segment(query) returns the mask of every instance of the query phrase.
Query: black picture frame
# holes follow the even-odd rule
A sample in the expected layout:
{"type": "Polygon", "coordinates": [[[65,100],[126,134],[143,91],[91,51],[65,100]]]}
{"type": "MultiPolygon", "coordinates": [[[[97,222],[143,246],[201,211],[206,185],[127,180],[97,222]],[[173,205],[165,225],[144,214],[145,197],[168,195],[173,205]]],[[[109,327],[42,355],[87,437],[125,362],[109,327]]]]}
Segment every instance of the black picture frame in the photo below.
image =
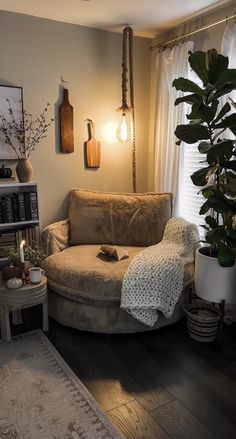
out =
{"type": "MultiPolygon", "coordinates": [[[[22,121],[24,117],[23,114],[23,87],[14,86],[0,85],[0,111],[8,121],[9,117],[9,106],[7,100],[8,99],[11,105],[14,115],[16,122],[22,121]]],[[[13,149],[10,148],[5,142],[4,136],[0,131],[0,160],[17,160],[17,157],[13,149]]]]}

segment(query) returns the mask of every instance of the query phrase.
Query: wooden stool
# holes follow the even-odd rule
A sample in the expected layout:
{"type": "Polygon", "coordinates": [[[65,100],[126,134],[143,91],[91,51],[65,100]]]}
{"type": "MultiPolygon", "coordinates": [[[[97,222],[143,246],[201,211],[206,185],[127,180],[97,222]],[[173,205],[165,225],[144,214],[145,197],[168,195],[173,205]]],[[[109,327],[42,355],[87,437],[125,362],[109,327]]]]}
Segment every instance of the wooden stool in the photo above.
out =
{"type": "Polygon", "coordinates": [[[43,276],[40,284],[32,285],[34,284],[24,284],[21,288],[12,290],[7,288],[3,281],[0,279],[0,315],[1,327],[2,339],[5,341],[11,341],[11,334],[9,316],[10,311],[18,311],[38,304],[42,304],[43,310],[43,331],[48,331],[49,326],[48,323],[48,311],[47,288],[47,280],[45,276],[43,276]]]}

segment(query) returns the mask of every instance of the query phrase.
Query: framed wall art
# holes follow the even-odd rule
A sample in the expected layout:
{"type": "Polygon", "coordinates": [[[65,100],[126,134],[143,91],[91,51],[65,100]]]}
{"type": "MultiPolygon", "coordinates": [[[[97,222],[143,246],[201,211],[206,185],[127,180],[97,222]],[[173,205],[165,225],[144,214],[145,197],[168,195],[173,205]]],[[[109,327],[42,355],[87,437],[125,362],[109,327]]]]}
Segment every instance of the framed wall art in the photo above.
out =
{"type": "MultiPolygon", "coordinates": [[[[7,121],[12,122],[12,118],[9,114],[9,102],[13,112],[14,118],[16,123],[20,123],[23,119],[23,91],[22,87],[0,85],[0,114],[4,116],[7,121]]],[[[4,135],[0,131],[0,160],[16,160],[17,157],[13,150],[5,143],[5,139],[4,135]]],[[[0,122],[1,125],[1,119],[0,122]]]]}

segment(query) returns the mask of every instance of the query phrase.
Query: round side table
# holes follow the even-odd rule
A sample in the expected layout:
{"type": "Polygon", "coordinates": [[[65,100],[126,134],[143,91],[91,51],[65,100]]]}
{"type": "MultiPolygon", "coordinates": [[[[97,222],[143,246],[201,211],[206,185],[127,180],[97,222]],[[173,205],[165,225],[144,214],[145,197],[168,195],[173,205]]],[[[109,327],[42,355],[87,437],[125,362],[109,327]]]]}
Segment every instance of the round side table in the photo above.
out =
{"type": "Polygon", "coordinates": [[[45,276],[43,276],[41,282],[35,285],[29,283],[22,286],[21,288],[12,290],[7,288],[1,278],[0,281],[0,315],[1,327],[2,339],[5,341],[11,341],[11,332],[9,319],[9,315],[10,311],[18,311],[38,304],[42,304],[43,310],[43,331],[48,331],[48,311],[47,288],[47,280],[45,276]]]}

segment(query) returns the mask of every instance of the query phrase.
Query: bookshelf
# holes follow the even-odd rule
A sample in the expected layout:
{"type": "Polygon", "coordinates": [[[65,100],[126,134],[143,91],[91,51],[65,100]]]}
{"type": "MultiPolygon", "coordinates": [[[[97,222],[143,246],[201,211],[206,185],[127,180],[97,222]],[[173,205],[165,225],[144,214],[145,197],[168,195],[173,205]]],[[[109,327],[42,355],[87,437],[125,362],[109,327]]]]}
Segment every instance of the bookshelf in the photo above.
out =
{"type": "Polygon", "coordinates": [[[40,225],[39,202],[39,192],[37,182],[21,183],[1,180],[0,183],[0,262],[6,260],[5,253],[12,248],[19,247],[21,241],[24,239],[29,246],[33,247],[39,244],[40,240],[40,225]]]}

